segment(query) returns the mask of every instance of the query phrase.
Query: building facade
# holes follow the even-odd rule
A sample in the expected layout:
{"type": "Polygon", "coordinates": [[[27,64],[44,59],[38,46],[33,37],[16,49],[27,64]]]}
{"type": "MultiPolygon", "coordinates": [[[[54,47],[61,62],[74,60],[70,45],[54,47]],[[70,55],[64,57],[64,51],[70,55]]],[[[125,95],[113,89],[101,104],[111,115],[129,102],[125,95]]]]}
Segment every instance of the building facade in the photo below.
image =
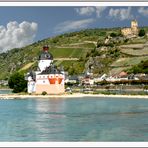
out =
{"type": "Polygon", "coordinates": [[[49,94],[61,94],[65,92],[65,78],[64,71],[59,69],[55,66],[53,64],[53,58],[52,54],[48,52],[48,46],[44,46],[42,51],[39,57],[38,66],[38,70],[36,71],[32,71],[27,74],[28,86],[27,91],[28,89],[28,93],[42,94],[43,92],[49,94]]]}

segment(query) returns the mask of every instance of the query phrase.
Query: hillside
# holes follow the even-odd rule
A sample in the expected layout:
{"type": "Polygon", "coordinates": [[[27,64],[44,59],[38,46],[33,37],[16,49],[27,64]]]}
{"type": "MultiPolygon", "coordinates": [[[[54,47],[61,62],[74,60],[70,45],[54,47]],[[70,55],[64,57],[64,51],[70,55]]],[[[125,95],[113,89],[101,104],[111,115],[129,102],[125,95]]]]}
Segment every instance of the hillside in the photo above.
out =
{"type": "MultiPolygon", "coordinates": [[[[34,43],[25,47],[13,49],[5,53],[0,54],[0,79],[8,79],[11,74],[16,71],[27,71],[30,69],[35,69],[37,66],[37,62],[39,54],[42,49],[42,46],[46,44],[49,45],[50,50],[49,51],[53,54],[54,58],[54,62],[59,68],[62,64],[65,70],[69,72],[69,74],[78,74],[83,72],[89,68],[97,75],[100,75],[104,73],[108,73],[112,74],[120,72],[120,71],[128,69],[135,65],[139,64],[140,62],[148,59],[148,50],[147,37],[128,39],[123,38],[120,34],[120,28],[113,28],[111,29],[92,29],[82,30],[82,31],[63,34],[55,37],[45,39],[34,43]],[[113,33],[116,34],[109,40],[106,38],[113,33]]],[[[146,26],[144,30],[147,30],[146,26]]]]}

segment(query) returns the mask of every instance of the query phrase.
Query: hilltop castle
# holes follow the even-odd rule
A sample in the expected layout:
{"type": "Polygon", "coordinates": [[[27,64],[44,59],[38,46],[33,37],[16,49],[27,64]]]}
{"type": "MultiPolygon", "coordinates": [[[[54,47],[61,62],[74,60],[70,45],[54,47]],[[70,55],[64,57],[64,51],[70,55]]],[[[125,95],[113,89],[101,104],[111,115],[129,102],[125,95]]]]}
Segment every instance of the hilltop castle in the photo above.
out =
{"type": "Polygon", "coordinates": [[[128,37],[136,37],[137,36],[139,31],[138,26],[138,22],[136,20],[132,20],[134,21],[131,21],[131,28],[125,28],[121,29],[121,32],[123,36],[128,37]]]}
{"type": "Polygon", "coordinates": [[[27,74],[26,78],[28,82],[28,86],[27,87],[28,93],[42,94],[43,92],[49,94],[60,94],[65,92],[64,80],[65,78],[64,72],[61,68],[61,70],[57,69],[57,67],[53,65],[53,58],[52,54],[48,52],[49,47],[48,46],[44,46],[42,51],[40,55],[39,56],[38,67],[37,71],[32,71],[27,74]]]}

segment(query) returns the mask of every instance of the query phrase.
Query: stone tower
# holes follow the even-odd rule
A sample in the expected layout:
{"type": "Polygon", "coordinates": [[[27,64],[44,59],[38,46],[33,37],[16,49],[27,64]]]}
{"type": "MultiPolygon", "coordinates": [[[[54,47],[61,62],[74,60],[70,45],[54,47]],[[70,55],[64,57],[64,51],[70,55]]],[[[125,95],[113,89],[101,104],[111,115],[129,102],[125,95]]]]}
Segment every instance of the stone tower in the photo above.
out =
{"type": "Polygon", "coordinates": [[[136,20],[132,20],[134,21],[131,21],[131,29],[133,34],[136,35],[138,34],[138,22],[136,20]]]}

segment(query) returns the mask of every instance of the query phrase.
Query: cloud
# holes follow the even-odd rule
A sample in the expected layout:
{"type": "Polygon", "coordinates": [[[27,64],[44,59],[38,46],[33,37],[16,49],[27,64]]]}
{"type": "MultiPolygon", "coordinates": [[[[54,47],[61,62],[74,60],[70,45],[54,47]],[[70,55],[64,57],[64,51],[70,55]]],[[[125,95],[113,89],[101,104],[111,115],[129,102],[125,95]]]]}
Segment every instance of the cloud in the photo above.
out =
{"type": "Polygon", "coordinates": [[[144,16],[148,16],[148,8],[141,7],[138,9],[138,13],[142,14],[144,16]]]}
{"type": "Polygon", "coordinates": [[[102,12],[108,7],[103,6],[105,7],[103,7],[99,6],[101,7],[96,7],[96,15],[98,18],[101,17],[102,12]]]}
{"type": "Polygon", "coordinates": [[[92,15],[95,11],[95,7],[92,7],[91,6],[87,7],[75,8],[75,11],[80,15],[84,15],[88,16],[92,15]]]}
{"type": "Polygon", "coordinates": [[[38,26],[37,23],[33,22],[31,23],[24,21],[23,22],[19,24],[18,22],[14,21],[13,22],[9,22],[7,25],[7,27],[3,26],[0,26],[0,53],[5,52],[8,50],[15,48],[19,48],[29,44],[33,42],[33,40],[35,37],[37,30],[38,26]]]}
{"type": "Polygon", "coordinates": [[[131,7],[126,8],[128,9],[124,8],[115,9],[111,8],[109,11],[109,15],[110,17],[114,17],[115,18],[124,21],[122,20],[132,19],[133,17],[133,15],[131,13],[131,7]]]}
{"type": "Polygon", "coordinates": [[[96,19],[84,19],[82,20],[70,21],[66,21],[61,23],[56,26],[54,30],[56,32],[54,33],[59,33],[66,32],[71,30],[80,29],[87,28],[89,24],[93,23],[95,20],[96,19]]]}
{"type": "Polygon", "coordinates": [[[80,15],[84,15],[82,16],[86,15],[84,16],[89,16],[95,13],[98,18],[101,17],[102,12],[108,7],[103,6],[95,7],[88,6],[88,7],[75,8],[75,11],[80,15]]]}

